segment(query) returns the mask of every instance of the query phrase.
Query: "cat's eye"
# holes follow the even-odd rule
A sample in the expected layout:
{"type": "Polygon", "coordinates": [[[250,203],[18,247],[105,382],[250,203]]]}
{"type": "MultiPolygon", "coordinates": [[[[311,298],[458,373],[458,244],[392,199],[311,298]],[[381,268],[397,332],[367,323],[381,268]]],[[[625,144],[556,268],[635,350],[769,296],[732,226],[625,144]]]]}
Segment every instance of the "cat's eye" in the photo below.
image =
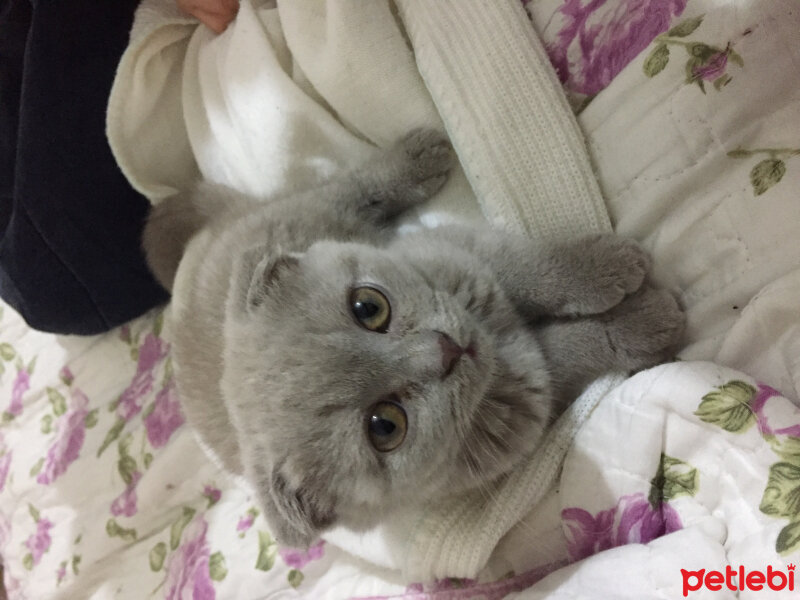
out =
{"type": "Polygon", "coordinates": [[[368,330],[380,333],[385,333],[389,326],[391,315],[391,308],[388,300],[383,293],[372,287],[365,286],[354,288],[350,294],[350,308],[355,318],[362,326],[368,330]]]}
{"type": "Polygon", "coordinates": [[[405,411],[398,403],[390,401],[383,401],[374,405],[369,412],[367,425],[368,437],[374,448],[380,452],[388,452],[394,450],[402,444],[405,438],[407,430],[407,417],[405,411]]]}

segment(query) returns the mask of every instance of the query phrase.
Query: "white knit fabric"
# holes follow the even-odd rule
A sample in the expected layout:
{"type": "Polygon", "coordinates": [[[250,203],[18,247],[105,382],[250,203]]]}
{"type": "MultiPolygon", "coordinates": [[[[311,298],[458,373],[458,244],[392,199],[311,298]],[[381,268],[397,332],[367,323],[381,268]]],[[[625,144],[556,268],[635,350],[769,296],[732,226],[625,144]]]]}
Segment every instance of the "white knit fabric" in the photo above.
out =
{"type": "Polygon", "coordinates": [[[490,220],[504,227],[534,236],[560,239],[611,229],[609,218],[585,149],[583,138],[543,47],[518,0],[398,0],[398,5],[412,43],[421,74],[437,106],[469,180],[490,220]]]}
{"type": "MultiPolygon", "coordinates": [[[[108,139],[122,170],[136,188],[155,202],[181,189],[199,176],[263,197],[311,185],[341,169],[353,166],[415,126],[446,127],[462,164],[441,193],[416,216],[423,224],[481,219],[478,205],[493,224],[534,236],[564,238],[611,228],[575,121],[542,48],[518,0],[398,0],[398,11],[406,30],[401,28],[389,0],[294,0],[276,3],[242,0],[238,19],[219,37],[176,12],[170,0],[145,0],[138,11],[131,42],[120,64],[108,109],[108,139]]],[[[617,379],[608,378],[590,388],[549,434],[540,452],[504,482],[489,505],[478,494],[397,518],[381,529],[362,535],[333,531],[327,539],[368,560],[403,571],[404,577],[421,580],[445,576],[474,576],[485,564],[499,539],[553,487],[569,442],[598,400],[617,379]]]]}

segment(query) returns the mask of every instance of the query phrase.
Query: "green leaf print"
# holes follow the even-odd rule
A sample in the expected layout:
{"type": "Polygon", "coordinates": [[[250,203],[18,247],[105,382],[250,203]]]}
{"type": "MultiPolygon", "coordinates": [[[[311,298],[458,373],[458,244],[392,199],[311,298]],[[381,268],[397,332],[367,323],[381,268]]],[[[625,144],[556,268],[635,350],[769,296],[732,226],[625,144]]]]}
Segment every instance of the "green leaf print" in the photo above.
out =
{"type": "Polygon", "coordinates": [[[85,428],[89,429],[93,428],[98,422],[98,409],[95,408],[87,414],[84,420],[85,428]]]}
{"type": "Polygon", "coordinates": [[[650,53],[645,60],[643,67],[644,73],[649,77],[653,77],[662,71],[668,63],[669,59],[669,48],[664,42],[656,46],[650,53]]]}
{"type": "Polygon", "coordinates": [[[125,423],[124,419],[118,418],[116,422],[108,432],[102,444],[97,452],[97,458],[104,452],[106,448],[118,438],[124,427],[125,423]]]}
{"type": "Polygon", "coordinates": [[[743,433],[756,422],[756,418],[751,409],[750,403],[756,392],[754,387],[742,381],[735,380],[719,386],[716,390],[705,395],[695,413],[702,421],[716,425],[729,432],[736,433],[743,433]]]}
{"type": "Polygon", "coordinates": [[[172,378],[173,376],[173,367],[172,363],[171,356],[168,356],[165,361],[163,377],[162,387],[166,387],[172,378]]]}
{"type": "Polygon", "coordinates": [[[164,314],[162,310],[156,317],[153,324],[153,333],[156,338],[160,336],[163,328],[164,318],[164,314]]]}
{"type": "Polygon", "coordinates": [[[218,551],[211,555],[209,559],[209,575],[211,579],[218,582],[223,580],[226,576],[228,572],[226,566],[224,555],[218,551]]]}
{"type": "Polygon", "coordinates": [[[732,81],[732,77],[727,73],[722,75],[713,81],[714,88],[718,91],[723,87],[732,81]]]}
{"type": "Polygon", "coordinates": [[[751,156],[753,152],[740,148],[727,152],[727,156],[731,158],[745,158],[751,156]]]}
{"type": "MultiPolygon", "coordinates": [[[[727,157],[738,159],[746,158],[760,154],[765,154],[769,157],[762,160],[752,167],[749,177],[755,196],[759,196],[781,181],[787,169],[786,164],[787,160],[800,155],[800,148],[783,147],[769,148],[769,147],[746,149],[740,147],[728,152],[727,157]]],[[[741,57],[731,50],[729,55],[738,57],[734,62],[741,61],[741,57]]]]}
{"type": "Polygon", "coordinates": [[[786,436],[781,439],[773,439],[770,443],[772,449],[783,461],[800,466],[800,438],[792,436],[786,436]]]}
{"type": "Polygon", "coordinates": [[[135,472],[139,470],[136,460],[131,456],[129,451],[133,440],[133,435],[129,433],[118,442],[118,449],[119,459],[117,464],[120,475],[126,485],[131,485],[135,472]]]}
{"type": "Polygon", "coordinates": [[[40,473],[45,461],[45,457],[42,457],[34,464],[30,470],[30,477],[35,477],[40,473]]]}
{"type": "Polygon", "coordinates": [[[690,54],[694,57],[700,59],[703,63],[709,60],[711,57],[720,52],[720,50],[701,42],[691,44],[688,48],[690,54]]]}
{"type": "Polygon", "coordinates": [[[54,416],[60,416],[67,412],[67,403],[65,397],[57,390],[51,387],[47,387],[46,390],[49,400],[52,405],[54,416]]]}
{"type": "Polygon", "coordinates": [[[666,35],[670,37],[678,37],[676,38],[686,37],[695,31],[703,22],[703,15],[697,17],[686,19],[680,22],[668,31],[666,35]]]}
{"type": "Polygon", "coordinates": [[[274,565],[277,554],[277,545],[268,532],[262,531],[258,531],[259,545],[259,551],[256,563],[255,568],[259,570],[266,571],[270,570],[274,565]]]}
{"type": "Polygon", "coordinates": [[[170,549],[175,550],[178,546],[184,529],[192,519],[197,511],[190,507],[183,507],[182,513],[178,519],[172,524],[170,532],[170,549]]]}
{"type": "Polygon", "coordinates": [[[30,571],[33,567],[33,557],[31,553],[28,553],[23,557],[22,562],[25,569],[30,571]]]}
{"type": "Polygon", "coordinates": [[[800,467],[786,462],[779,462],[770,467],[767,485],[763,495],[759,509],[765,514],[776,517],[782,517],[793,519],[800,513],[800,467]]]}
{"type": "Polygon", "coordinates": [[[787,554],[797,549],[800,544],[800,521],[794,521],[796,522],[791,522],[780,531],[776,543],[776,551],[780,554],[787,554]]]}
{"type": "Polygon", "coordinates": [[[150,550],[149,557],[149,563],[152,571],[157,572],[161,570],[163,566],[167,552],[166,544],[163,542],[159,542],[150,550]]]}
{"type": "Polygon", "coordinates": [[[648,500],[654,509],[659,509],[662,503],[680,496],[693,496],[697,493],[698,485],[698,471],[688,463],[679,459],[668,456],[662,453],[657,472],[651,481],[651,486],[648,500]]]}
{"type": "Polygon", "coordinates": [[[79,566],[82,558],[81,555],[73,555],[71,563],[71,567],[73,572],[76,577],[79,573],[79,566]]]}
{"type": "Polygon", "coordinates": [[[703,60],[697,57],[689,57],[685,66],[686,77],[685,82],[688,84],[696,83],[705,94],[705,86],[702,78],[698,78],[695,73],[695,69],[702,66],[703,60]]]}
{"type": "Polygon", "coordinates": [[[135,541],[137,538],[137,533],[135,529],[131,528],[124,528],[119,525],[114,518],[110,518],[106,525],[106,531],[109,537],[119,537],[126,541],[135,541]]]}
{"type": "Polygon", "coordinates": [[[38,523],[40,519],[40,511],[33,506],[33,505],[29,503],[28,505],[29,513],[33,520],[38,523]]]}
{"type": "Polygon", "coordinates": [[[755,195],[759,196],[781,181],[786,171],[786,166],[783,160],[773,158],[769,158],[761,161],[754,166],[750,173],[750,180],[754,190],[755,195]]]}
{"type": "Polygon", "coordinates": [[[118,462],[118,471],[126,486],[132,484],[134,472],[138,471],[136,460],[128,454],[120,458],[118,462]]]}
{"type": "Polygon", "coordinates": [[[291,569],[287,575],[287,581],[293,588],[297,588],[302,582],[305,576],[299,570],[295,569],[291,569]]]}
{"type": "Polygon", "coordinates": [[[53,430],[53,416],[49,414],[42,416],[40,429],[43,434],[50,434],[53,430]]]}
{"type": "Polygon", "coordinates": [[[0,358],[5,361],[9,361],[13,360],[16,356],[16,352],[12,346],[8,343],[0,343],[0,358]]]}

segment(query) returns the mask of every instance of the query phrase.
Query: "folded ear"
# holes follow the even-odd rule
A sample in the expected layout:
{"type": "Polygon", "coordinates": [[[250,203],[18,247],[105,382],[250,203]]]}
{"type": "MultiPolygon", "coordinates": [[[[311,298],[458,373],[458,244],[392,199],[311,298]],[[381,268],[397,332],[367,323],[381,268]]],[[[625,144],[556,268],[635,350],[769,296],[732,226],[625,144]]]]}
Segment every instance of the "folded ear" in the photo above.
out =
{"type": "Polygon", "coordinates": [[[307,548],[317,539],[323,531],[331,527],[336,519],[333,506],[326,501],[313,495],[302,489],[290,490],[285,479],[278,473],[274,471],[269,481],[264,483],[268,489],[259,489],[259,495],[266,520],[276,539],[281,544],[297,548],[307,548]]]}
{"type": "Polygon", "coordinates": [[[247,310],[258,307],[269,294],[279,288],[283,279],[298,268],[300,253],[282,253],[280,249],[272,248],[266,245],[260,245],[246,251],[237,265],[236,284],[236,296],[247,310]]]}

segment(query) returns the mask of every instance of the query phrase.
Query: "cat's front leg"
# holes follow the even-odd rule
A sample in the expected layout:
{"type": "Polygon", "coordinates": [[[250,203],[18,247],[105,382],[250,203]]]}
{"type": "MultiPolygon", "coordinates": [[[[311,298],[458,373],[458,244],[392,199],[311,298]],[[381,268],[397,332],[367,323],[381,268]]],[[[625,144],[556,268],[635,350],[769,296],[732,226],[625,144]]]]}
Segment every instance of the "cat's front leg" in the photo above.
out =
{"type": "Polygon", "coordinates": [[[565,401],[572,401],[588,383],[603,373],[614,370],[633,371],[656,365],[668,359],[683,334],[686,318],[673,296],[665,290],[658,290],[645,286],[610,310],[598,316],[555,320],[536,329],[537,337],[541,343],[553,384],[559,397],[565,401]]]}
{"type": "Polygon", "coordinates": [[[483,232],[476,240],[494,269],[500,283],[507,295],[524,316],[535,319],[542,316],[583,316],[603,313],[617,305],[628,295],[638,290],[642,285],[651,263],[649,256],[635,241],[610,234],[591,235],[573,242],[558,244],[542,244],[523,238],[483,232]]]}
{"type": "Polygon", "coordinates": [[[558,249],[556,255],[567,280],[561,282],[560,304],[554,308],[554,314],[572,316],[601,314],[618,305],[626,296],[640,289],[651,266],[651,261],[649,256],[636,241],[611,234],[599,234],[586,237],[558,249]]]}
{"type": "Polygon", "coordinates": [[[424,128],[412,130],[387,150],[381,152],[352,174],[359,193],[349,198],[361,217],[373,222],[382,223],[392,219],[401,213],[429,199],[443,187],[455,162],[455,154],[446,136],[438,130],[424,128]]]}

